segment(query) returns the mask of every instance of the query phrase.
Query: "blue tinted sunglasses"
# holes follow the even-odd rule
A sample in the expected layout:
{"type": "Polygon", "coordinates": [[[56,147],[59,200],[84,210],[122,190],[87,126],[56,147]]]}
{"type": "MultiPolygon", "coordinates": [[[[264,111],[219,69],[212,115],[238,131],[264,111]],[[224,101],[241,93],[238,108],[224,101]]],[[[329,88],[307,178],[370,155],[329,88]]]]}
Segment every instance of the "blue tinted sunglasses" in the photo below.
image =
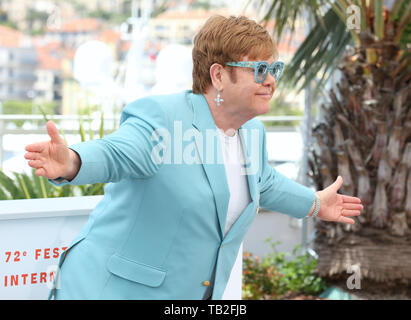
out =
{"type": "Polygon", "coordinates": [[[229,62],[225,65],[236,67],[243,67],[250,68],[254,69],[255,73],[255,81],[258,83],[263,83],[265,80],[269,71],[274,78],[277,83],[282,74],[284,66],[284,62],[279,61],[275,62],[270,66],[267,62],[263,61],[242,61],[240,62],[229,62]]]}

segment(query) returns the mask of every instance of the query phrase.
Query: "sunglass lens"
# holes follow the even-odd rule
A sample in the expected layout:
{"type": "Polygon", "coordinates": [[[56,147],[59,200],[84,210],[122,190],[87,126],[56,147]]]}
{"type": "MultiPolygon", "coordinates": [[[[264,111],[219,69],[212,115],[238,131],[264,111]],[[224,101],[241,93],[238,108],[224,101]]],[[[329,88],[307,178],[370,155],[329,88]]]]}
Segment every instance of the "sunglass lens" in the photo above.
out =
{"type": "Polygon", "coordinates": [[[263,81],[266,74],[267,70],[268,67],[264,64],[260,64],[257,68],[257,73],[258,81],[263,81]]]}
{"type": "Polygon", "coordinates": [[[281,72],[282,70],[280,69],[282,69],[280,65],[275,65],[273,69],[273,73],[272,73],[274,77],[276,80],[277,81],[278,81],[280,77],[282,72],[281,72]]]}

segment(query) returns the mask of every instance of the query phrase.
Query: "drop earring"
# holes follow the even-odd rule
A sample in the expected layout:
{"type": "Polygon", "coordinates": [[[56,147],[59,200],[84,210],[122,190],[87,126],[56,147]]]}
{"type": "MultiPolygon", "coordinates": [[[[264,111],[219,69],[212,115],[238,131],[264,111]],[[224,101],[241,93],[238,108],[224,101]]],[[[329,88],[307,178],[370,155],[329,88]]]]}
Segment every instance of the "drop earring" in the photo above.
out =
{"type": "Polygon", "coordinates": [[[218,97],[213,100],[216,101],[218,107],[222,104],[220,103],[225,101],[221,98],[220,91],[218,90],[217,96],[218,97]]]}

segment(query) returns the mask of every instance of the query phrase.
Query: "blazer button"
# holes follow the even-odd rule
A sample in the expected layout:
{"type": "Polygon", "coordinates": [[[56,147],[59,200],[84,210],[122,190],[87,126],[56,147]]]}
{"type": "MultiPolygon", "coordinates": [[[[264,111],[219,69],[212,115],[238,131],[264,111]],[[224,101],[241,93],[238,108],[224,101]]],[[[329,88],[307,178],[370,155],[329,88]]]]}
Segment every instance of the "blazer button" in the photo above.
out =
{"type": "Polygon", "coordinates": [[[204,281],[203,280],[202,285],[207,287],[210,286],[210,282],[208,281],[204,281]]]}

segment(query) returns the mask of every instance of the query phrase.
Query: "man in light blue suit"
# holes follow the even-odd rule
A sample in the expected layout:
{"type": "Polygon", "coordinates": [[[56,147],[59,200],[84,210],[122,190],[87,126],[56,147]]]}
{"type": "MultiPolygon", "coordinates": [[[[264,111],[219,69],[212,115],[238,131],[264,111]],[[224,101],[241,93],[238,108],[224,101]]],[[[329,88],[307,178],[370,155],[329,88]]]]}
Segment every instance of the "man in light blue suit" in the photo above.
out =
{"type": "Polygon", "coordinates": [[[270,101],[284,64],[275,60],[277,54],[275,44],[264,28],[248,18],[214,16],[207,21],[194,39],[193,58],[193,90],[174,94],[145,97],[129,104],[123,109],[119,130],[103,138],[73,145],[68,148],[52,122],[46,124],[51,140],[28,145],[26,156],[37,175],[47,177],[55,185],[74,184],[107,183],[104,197],[91,214],[88,221],[61,258],[58,287],[50,292],[56,299],[221,299],[243,238],[254,219],[259,207],[301,218],[312,215],[324,220],[345,223],[355,223],[351,217],[359,215],[362,208],[360,199],[336,193],[343,182],[341,177],[324,190],[316,192],[285,177],[268,165],[264,125],[254,117],[268,112],[270,101]]]}

